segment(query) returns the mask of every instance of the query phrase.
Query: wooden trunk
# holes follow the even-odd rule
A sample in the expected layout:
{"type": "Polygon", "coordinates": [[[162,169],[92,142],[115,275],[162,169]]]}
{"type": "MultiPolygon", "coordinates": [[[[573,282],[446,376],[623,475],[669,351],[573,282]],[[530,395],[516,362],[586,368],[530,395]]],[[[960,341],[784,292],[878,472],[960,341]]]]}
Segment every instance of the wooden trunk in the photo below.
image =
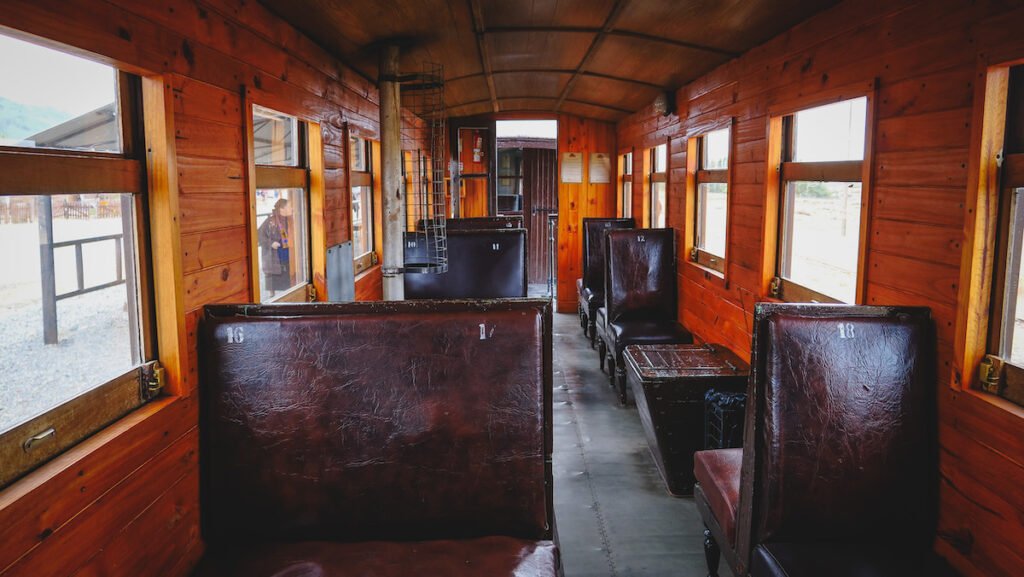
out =
{"type": "Polygon", "coordinates": [[[700,345],[633,345],[626,347],[624,357],[627,368],[627,380],[632,390],[651,452],[669,492],[675,496],[693,495],[693,453],[704,448],[704,397],[708,390],[739,392],[746,390],[749,366],[733,353],[720,345],[700,345]]]}

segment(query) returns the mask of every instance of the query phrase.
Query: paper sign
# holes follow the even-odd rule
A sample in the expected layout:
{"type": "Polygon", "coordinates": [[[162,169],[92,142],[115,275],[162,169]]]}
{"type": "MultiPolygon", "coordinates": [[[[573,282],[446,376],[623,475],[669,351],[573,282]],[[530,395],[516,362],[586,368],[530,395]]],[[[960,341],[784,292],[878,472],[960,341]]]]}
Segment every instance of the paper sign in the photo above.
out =
{"type": "Polygon", "coordinates": [[[563,183],[583,183],[583,154],[578,152],[567,152],[562,154],[561,177],[563,183]]]}
{"type": "Polygon", "coordinates": [[[589,180],[591,184],[606,184],[611,182],[611,159],[609,155],[605,153],[591,153],[590,160],[589,180]]]}

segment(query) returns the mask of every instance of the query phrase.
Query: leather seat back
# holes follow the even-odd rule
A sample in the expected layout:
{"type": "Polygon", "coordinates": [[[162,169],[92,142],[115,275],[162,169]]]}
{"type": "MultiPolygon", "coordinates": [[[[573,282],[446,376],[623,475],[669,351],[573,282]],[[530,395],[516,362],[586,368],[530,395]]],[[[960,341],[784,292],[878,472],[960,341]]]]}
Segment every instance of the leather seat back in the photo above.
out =
{"type": "Polygon", "coordinates": [[[604,288],[605,266],[605,250],[604,235],[608,230],[617,229],[631,229],[635,226],[633,219],[583,218],[583,286],[596,293],[603,294],[604,288]]]}
{"type": "Polygon", "coordinates": [[[757,304],[751,384],[753,402],[748,405],[747,435],[753,428],[756,442],[746,444],[744,476],[756,462],[756,473],[744,481],[753,500],[753,543],[787,540],[887,540],[898,536],[903,544],[915,538],[929,539],[928,525],[935,511],[935,419],[934,335],[927,308],[793,305],[773,305],[757,304]]]}
{"type": "Polygon", "coordinates": [[[201,453],[204,538],[214,543],[316,540],[348,541],[446,539],[494,535],[534,539],[550,539],[552,522],[551,421],[551,310],[546,300],[207,306],[202,329],[201,388],[201,453]]]}
{"type": "Polygon", "coordinates": [[[630,319],[675,320],[677,316],[676,303],[676,282],[675,237],[673,229],[631,229],[627,230],[611,230],[606,233],[605,288],[605,298],[608,322],[630,319]]]}
{"type": "MultiPolygon", "coordinates": [[[[519,229],[469,230],[449,230],[447,236],[448,271],[440,274],[424,274],[404,273],[405,298],[410,299],[472,299],[525,297],[527,293],[527,247],[526,230],[519,229]]],[[[414,263],[430,250],[423,246],[423,235],[405,234],[405,254],[407,263],[414,263]]]]}
{"type": "Polygon", "coordinates": [[[474,217],[447,219],[445,224],[448,230],[478,230],[501,229],[515,229],[524,228],[524,220],[522,215],[510,215],[506,216],[480,217],[474,217]]]}

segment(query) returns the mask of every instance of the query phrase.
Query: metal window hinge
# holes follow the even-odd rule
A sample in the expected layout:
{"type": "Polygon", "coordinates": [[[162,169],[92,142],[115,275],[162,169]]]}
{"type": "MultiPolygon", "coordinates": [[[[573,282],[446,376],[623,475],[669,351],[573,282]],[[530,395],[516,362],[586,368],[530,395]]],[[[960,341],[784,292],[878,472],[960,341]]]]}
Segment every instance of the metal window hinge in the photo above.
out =
{"type": "Polygon", "coordinates": [[[775,277],[771,280],[768,291],[770,297],[776,298],[780,298],[781,292],[781,277],[775,277]]]}
{"type": "Polygon", "coordinates": [[[153,361],[146,364],[141,367],[140,391],[140,398],[143,402],[148,401],[158,396],[166,383],[165,379],[166,371],[158,361],[153,361]]]}
{"type": "Polygon", "coordinates": [[[376,252],[371,252],[371,266],[378,264],[378,256],[376,252]]]}
{"type": "Polygon", "coordinates": [[[317,299],[317,291],[316,286],[312,284],[308,284],[306,287],[306,298],[307,302],[315,302],[317,299]]]}
{"type": "Polygon", "coordinates": [[[692,262],[697,262],[698,260],[699,255],[698,250],[696,247],[692,247],[690,251],[689,257],[692,262]]]}

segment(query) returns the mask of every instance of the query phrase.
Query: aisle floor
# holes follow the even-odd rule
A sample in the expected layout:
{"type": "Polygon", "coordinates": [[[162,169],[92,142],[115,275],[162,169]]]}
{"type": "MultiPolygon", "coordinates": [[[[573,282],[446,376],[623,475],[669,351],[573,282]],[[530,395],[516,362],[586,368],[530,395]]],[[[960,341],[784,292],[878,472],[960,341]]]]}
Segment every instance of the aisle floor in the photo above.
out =
{"type": "MultiPolygon", "coordinates": [[[[677,498],[668,494],[648,448],[635,406],[621,407],[606,375],[599,370],[596,353],[583,335],[575,314],[556,314],[554,318],[554,454],[553,458],[555,518],[566,577],[621,577],[634,576],[669,577],[704,577],[707,573],[703,549],[703,526],[692,498],[677,498]]],[[[731,577],[724,563],[719,570],[722,577],[731,577]]]]}

